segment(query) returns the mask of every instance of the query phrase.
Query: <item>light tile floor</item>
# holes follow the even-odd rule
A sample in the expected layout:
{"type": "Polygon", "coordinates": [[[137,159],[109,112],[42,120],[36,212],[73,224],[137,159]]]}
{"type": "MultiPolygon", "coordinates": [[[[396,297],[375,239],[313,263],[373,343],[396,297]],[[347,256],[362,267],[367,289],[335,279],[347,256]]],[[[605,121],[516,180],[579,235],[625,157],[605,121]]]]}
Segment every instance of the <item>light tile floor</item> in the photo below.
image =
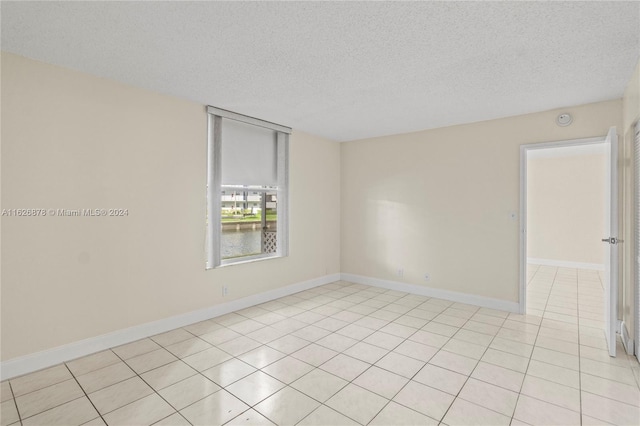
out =
{"type": "Polygon", "coordinates": [[[344,282],[337,282],[118,347],[1,383],[1,425],[152,425],[295,425],[463,425],[640,424],[640,390],[638,384],[638,363],[620,348],[618,358],[608,357],[601,326],[600,280],[595,272],[532,266],[529,287],[530,315],[520,315],[344,282]]]}

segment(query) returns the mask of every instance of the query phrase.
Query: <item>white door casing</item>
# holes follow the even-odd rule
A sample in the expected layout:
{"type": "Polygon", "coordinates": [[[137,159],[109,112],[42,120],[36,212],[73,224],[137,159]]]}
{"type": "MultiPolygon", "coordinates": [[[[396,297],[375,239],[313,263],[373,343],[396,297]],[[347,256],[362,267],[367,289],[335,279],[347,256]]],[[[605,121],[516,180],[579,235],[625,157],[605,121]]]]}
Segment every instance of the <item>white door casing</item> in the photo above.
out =
{"type": "Polygon", "coordinates": [[[606,176],[608,185],[605,186],[605,217],[603,234],[605,271],[603,284],[604,298],[604,313],[605,333],[609,354],[612,358],[616,356],[616,326],[618,322],[617,310],[618,298],[618,175],[618,140],[615,127],[611,127],[605,140],[607,159],[606,176]]]}
{"type": "Polygon", "coordinates": [[[633,132],[634,158],[634,216],[635,220],[634,233],[635,245],[634,249],[635,263],[634,279],[635,307],[634,311],[635,315],[635,355],[640,363],[640,119],[635,124],[633,132]]]}
{"type": "Polygon", "coordinates": [[[521,314],[525,314],[526,310],[527,226],[527,153],[532,150],[575,146],[593,144],[606,144],[607,159],[606,170],[606,199],[602,201],[605,212],[605,229],[603,229],[603,239],[607,239],[604,248],[605,252],[604,297],[605,302],[604,313],[605,331],[608,349],[611,356],[615,356],[616,346],[616,339],[618,279],[618,177],[618,167],[617,157],[618,145],[616,129],[611,127],[606,137],[602,137],[520,145],[520,281],[519,286],[520,294],[519,301],[521,314]]]}

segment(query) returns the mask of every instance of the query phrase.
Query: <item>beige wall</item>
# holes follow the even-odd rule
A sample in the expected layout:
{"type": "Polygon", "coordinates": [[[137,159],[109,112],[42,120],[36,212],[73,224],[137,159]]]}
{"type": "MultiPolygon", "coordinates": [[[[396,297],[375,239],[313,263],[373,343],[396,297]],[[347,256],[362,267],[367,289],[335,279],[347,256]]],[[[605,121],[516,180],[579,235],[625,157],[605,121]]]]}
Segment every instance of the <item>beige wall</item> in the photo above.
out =
{"type": "Polygon", "coordinates": [[[631,127],[640,117],[640,59],[637,63],[631,78],[625,90],[623,101],[623,118],[625,130],[631,127]]]}
{"type": "Polygon", "coordinates": [[[623,240],[630,242],[622,245],[621,278],[622,282],[621,301],[621,316],[632,338],[636,335],[634,318],[635,302],[635,282],[634,269],[636,256],[634,248],[635,233],[634,216],[634,191],[638,190],[634,184],[634,151],[633,147],[634,133],[633,127],[640,116],[640,61],[638,61],[633,74],[626,88],[623,99],[623,126],[619,133],[621,138],[621,157],[620,166],[622,173],[623,188],[621,192],[623,204],[621,223],[623,230],[623,240]]]}
{"type": "Polygon", "coordinates": [[[298,132],[293,133],[290,145],[291,214],[290,257],[205,271],[204,255],[206,160],[206,116],[204,106],[112,82],[104,79],[3,53],[2,58],[2,208],[128,208],[130,216],[119,218],[57,217],[28,218],[2,217],[2,361],[102,334],[211,306],[256,293],[334,273],[340,270],[340,144],[298,132]],[[229,286],[229,296],[221,298],[221,285],[229,286]]]}
{"type": "Polygon", "coordinates": [[[342,144],[342,237],[341,264],[342,272],[386,279],[517,302],[518,298],[519,238],[519,223],[510,219],[510,213],[519,211],[519,146],[523,144],[600,136],[606,135],[609,126],[621,126],[622,108],[620,100],[610,101],[495,120],[392,136],[349,142],[342,144]],[[570,112],[575,119],[569,127],[558,127],[554,120],[560,112],[570,112]],[[404,268],[404,277],[400,278],[395,274],[398,267],[404,268]],[[425,273],[430,273],[430,281],[426,282],[423,277],[425,273]]]}
{"type": "Polygon", "coordinates": [[[604,211],[606,168],[606,155],[600,154],[537,158],[528,161],[527,170],[527,254],[529,258],[534,258],[568,262],[592,263],[604,266],[602,239],[604,234],[604,211]]]}

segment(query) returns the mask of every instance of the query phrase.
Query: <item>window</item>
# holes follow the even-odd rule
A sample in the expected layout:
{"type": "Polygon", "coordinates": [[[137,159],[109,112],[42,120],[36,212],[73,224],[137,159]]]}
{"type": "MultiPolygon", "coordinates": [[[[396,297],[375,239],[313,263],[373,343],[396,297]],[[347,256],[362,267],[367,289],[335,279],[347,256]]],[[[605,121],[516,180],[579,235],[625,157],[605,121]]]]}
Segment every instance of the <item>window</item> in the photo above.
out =
{"type": "Polygon", "coordinates": [[[208,106],[207,220],[206,251],[206,269],[224,265],[258,259],[288,256],[288,143],[290,128],[208,106]]]}

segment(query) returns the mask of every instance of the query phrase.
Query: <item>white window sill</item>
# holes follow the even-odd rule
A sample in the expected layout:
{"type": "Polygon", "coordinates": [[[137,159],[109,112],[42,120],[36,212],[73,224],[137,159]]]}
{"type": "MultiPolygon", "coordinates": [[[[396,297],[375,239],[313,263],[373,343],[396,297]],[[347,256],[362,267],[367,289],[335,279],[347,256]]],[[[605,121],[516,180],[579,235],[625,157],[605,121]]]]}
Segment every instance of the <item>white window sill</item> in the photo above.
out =
{"type": "Polygon", "coordinates": [[[230,259],[222,260],[221,264],[213,269],[219,268],[237,265],[257,262],[272,259],[285,257],[279,254],[260,254],[260,255],[241,257],[243,258],[230,259]]]}

